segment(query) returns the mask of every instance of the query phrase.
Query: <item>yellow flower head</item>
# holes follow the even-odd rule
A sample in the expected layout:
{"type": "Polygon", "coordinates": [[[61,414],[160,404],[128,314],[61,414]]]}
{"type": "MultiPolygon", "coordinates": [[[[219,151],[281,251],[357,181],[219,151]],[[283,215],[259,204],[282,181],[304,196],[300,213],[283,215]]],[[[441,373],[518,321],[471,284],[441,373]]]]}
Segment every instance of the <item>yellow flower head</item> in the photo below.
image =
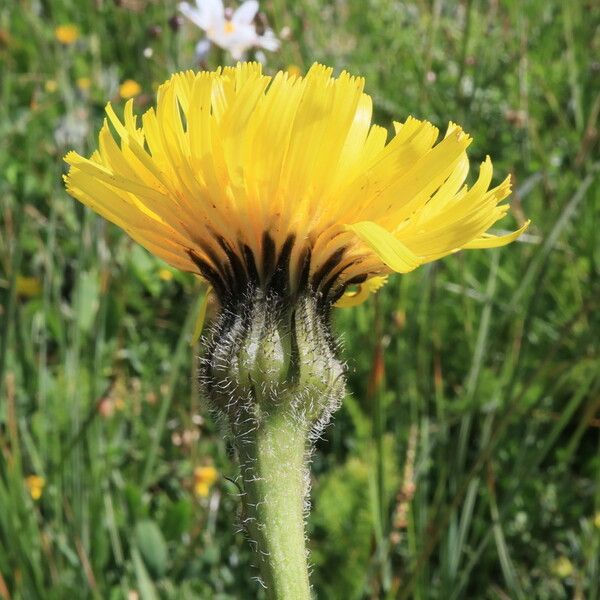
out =
{"type": "Polygon", "coordinates": [[[391,272],[407,273],[421,265],[465,248],[488,248],[507,244],[519,236],[529,223],[509,235],[493,236],[487,231],[508,212],[508,205],[500,203],[510,194],[510,178],[491,188],[492,163],[487,157],[472,188],[464,185],[470,167],[466,151],[472,139],[452,122],[440,140],[437,127],[412,117],[394,124],[395,133],[389,141],[386,128],[371,124],[373,100],[363,91],[364,81],[345,72],[335,79],[330,68],[315,63],[305,77],[291,77],[283,71],[272,77],[263,75],[259,64],[246,63],[212,72],[187,72],[175,74],[159,88],[156,107],[145,112],[139,123],[130,100],[120,121],[110,104],[106,108],[108,118],[99,135],[99,149],[89,160],[71,151],[64,160],[71,166],[65,182],[70,194],[122,228],[139,243],[175,267],[201,275],[210,282],[223,303],[253,284],[293,297],[308,289],[328,305],[339,299],[349,286],[372,281],[375,288],[391,272]]]}
{"type": "Polygon", "coordinates": [[[160,268],[158,272],[159,278],[164,281],[169,281],[173,279],[173,272],[170,270],[166,268],[160,268]]]}
{"type": "Polygon", "coordinates": [[[35,277],[31,277],[17,276],[15,286],[17,295],[21,297],[28,298],[39,296],[42,291],[42,285],[40,280],[35,277]]]}
{"type": "Polygon", "coordinates": [[[286,70],[287,74],[291,77],[299,77],[301,74],[301,69],[298,65],[294,64],[289,64],[286,70]]]}
{"type": "Polygon", "coordinates": [[[37,500],[41,498],[45,484],[45,479],[39,476],[35,475],[29,475],[25,480],[26,487],[27,487],[32,499],[37,500]]]}
{"type": "Polygon", "coordinates": [[[79,38],[80,32],[78,27],[72,24],[64,24],[56,27],[54,31],[55,37],[59,42],[65,45],[71,45],[79,38]]]}
{"type": "Polygon", "coordinates": [[[76,80],[76,84],[79,90],[83,92],[85,92],[89,90],[91,86],[91,79],[87,77],[81,77],[76,80]]]}
{"type": "Polygon", "coordinates": [[[559,577],[564,579],[571,576],[574,572],[574,568],[572,563],[567,556],[561,556],[554,561],[551,566],[552,572],[559,577]]]}
{"type": "Polygon", "coordinates": [[[194,493],[200,497],[208,497],[211,486],[218,480],[218,471],[212,466],[204,466],[198,467],[194,470],[194,493]]]}
{"type": "Polygon", "coordinates": [[[57,80],[50,79],[46,81],[44,85],[46,92],[50,93],[54,93],[58,89],[58,85],[56,81],[57,80]]]}
{"type": "Polygon", "coordinates": [[[124,99],[129,99],[135,97],[141,93],[141,87],[136,81],[131,79],[126,79],[119,87],[119,95],[124,99]]]}

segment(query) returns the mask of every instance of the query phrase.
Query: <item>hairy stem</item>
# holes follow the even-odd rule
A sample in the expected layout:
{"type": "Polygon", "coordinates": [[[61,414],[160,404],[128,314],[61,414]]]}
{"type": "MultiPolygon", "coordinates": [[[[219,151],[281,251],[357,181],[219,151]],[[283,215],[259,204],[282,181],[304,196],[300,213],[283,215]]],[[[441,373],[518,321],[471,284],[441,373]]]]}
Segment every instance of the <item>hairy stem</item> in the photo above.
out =
{"type": "Polygon", "coordinates": [[[244,524],[255,545],[262,579],[269,600],[310,600],[310,591],[304,525],[305,501],[308,489],[307,450],[309,427],[294,420],[287,410],[281,408],[265,417],[254,431],[245,435],[242,443],[237,444],[245,491],[245,507],[244,524]]]}
{"type": "Polygon", "coordinates": [[[344,393],[344,366],[336,357],[336,345],[330,330],[329,314],[318,295],[306,293],[294,298],[284,297],[269,290],[249,288],[236,304],[226,305],[212,325],[200,371],[200,381],[212,409],[227,425],[238,454],[245,491],[243,524],[254,546],[262,582],[270,600],[309,600],[310,593],[304,525],[309,487],[308,464],[311,442],[319,435],[342,400],[344,393]]]}

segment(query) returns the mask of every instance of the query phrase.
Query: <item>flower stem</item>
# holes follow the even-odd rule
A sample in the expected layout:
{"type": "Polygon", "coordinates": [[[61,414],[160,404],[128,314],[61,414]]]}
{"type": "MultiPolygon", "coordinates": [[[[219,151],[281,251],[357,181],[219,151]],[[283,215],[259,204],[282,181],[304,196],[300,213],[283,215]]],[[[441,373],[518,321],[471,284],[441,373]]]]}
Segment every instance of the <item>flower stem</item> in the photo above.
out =
{"type": "Polygon", "coordinates": [[[262,580],[270,600],[310,600],[310,591],[304,525],[305,500],[308,489],[307,446],[309,428],[306,423],[298,423],[285,408],[281,407],[262,418],[258,427],[239,438],[237,444],[245,491],[245,526],[256,546],[262,580]]]}
{"type": "Polygon", "coordinates": [[[309,474],[308,465],[312,439],[321,432],[344,396],[344,366],[337,358],[327,308],[319,304],[321,296],[306,294],[292,298],[267,290],[250,288],[243,296],[221,310],[210,332],[200,370],[200,381],[211,406],[228,424],[232,440],[237,450],[245,492],[243,524],[253,544],[262,582],[270,600],[309,600],[311,596],[308,571],[304,522],[308,507],[309,474]]]}

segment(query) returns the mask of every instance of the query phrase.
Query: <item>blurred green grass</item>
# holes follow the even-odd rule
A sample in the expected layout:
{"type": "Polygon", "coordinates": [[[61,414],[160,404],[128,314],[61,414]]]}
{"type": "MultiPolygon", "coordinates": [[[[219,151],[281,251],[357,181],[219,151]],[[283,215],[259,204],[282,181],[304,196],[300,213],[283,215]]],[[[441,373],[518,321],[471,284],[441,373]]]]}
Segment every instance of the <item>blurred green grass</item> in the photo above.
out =
{"type": "MultiPolygon", "coordinates": [[[[268,57],[267,71],[294,65],[305,70],[315,59],[365,76],[381,125],[414,114],[442,126],[455,120],[474,136],[472,166],[491,154],[497,179],[513,174],[512,223],[531,217],[534,223],[523,240],[503,249],[457,255],[395,279],[363,307],[335,312],[349,367],[349,397],[319,444],[313,463],[313,512],[309,524],[317,598],[515,599],[600,598],[600,306],[600,202],[598,136],[600,105],[600,8],[595,2],[339,0],[335,2],[270,0],[260,6],[277,32],[290,28],[280,52],[268,57]]],[[[135,0],[80,2],[73,0],[20,1],[0,4],[0,599],[127,598],[260,598],[246,542],[236,528],[239,503],[229,448],[205,411],[193,377],[199,346],[188,346],[203,286],[191,276],[170,271],[116,229],[68,198],[61,185],[62,156],[67,149],[91,150],[107,99],[118,101],[118,84],[131,77],[142,86],[135,106],[139,112],[151,103],[155,86],[175,70],[194,67],[193,47],[200,33],[187,24],[173,30],[176,2],[135,0]],[[194,468],[214,463],[221,475],[207,498],[194,495],[194,468]],[[56,42],[54,27],[73,22],[82,34],[73,46],[56,42]],[[46,481],[40,499],[33,500],[25,479],[34,473],[46,481]]],[[[210,67],[225,58],[213,51],[210,67]]]]}

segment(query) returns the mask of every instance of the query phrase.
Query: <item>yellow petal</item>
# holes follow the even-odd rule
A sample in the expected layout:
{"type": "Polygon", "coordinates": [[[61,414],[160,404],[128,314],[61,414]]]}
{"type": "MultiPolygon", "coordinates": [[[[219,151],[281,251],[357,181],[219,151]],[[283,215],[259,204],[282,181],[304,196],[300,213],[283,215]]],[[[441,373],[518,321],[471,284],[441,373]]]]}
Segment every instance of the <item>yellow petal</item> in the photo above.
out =
{"type": "Polygon", "coordinates": [[[194,491],[197,496],[203,498],[208,496],[210,491],[210,487],[207,483],[203,482],[199,482],[194,484],[194,491]]]}
{"type": "Polygon", "coordinates": [[[501,247],[510,243],[518,238],[529,226],[531,221],[527,220],[519,229],[511,233],[499,236],[495,236],[490,234],[485,234],[481,237],[465,244],[463,247],[467,249],[477,249],[501,247]]]}
{"type": "Polygon", "coordinates": [[[373,222],[366,221],[346,226],[346,229],[352,231],[368,246],[373,250],[382,261],[386,265],[393,271],[400,273],[406,273],[411,271],[418,267],[422,261],[391,233],[379,225],[373,222]]]}
{"type": "Polygon", "coordinates": [[[356,306],[366,301],[369,296],[377,291],[387,283],[388,276],[376,276],[369,279],[362,284],[358,285],[356,290],[349,290],[333,305],[338,308],[347,308],[356,306]]]}
{"type": "Polygon", "coordinates": [[[209,298],[210,294],[212,290],[209,286],[203,293],[203,295],[200,300],[198,314],[195,322],[193,331],[190,343],[192,346],[196,344],[200,338],[203,328],[205,320],[209,298]]]}

